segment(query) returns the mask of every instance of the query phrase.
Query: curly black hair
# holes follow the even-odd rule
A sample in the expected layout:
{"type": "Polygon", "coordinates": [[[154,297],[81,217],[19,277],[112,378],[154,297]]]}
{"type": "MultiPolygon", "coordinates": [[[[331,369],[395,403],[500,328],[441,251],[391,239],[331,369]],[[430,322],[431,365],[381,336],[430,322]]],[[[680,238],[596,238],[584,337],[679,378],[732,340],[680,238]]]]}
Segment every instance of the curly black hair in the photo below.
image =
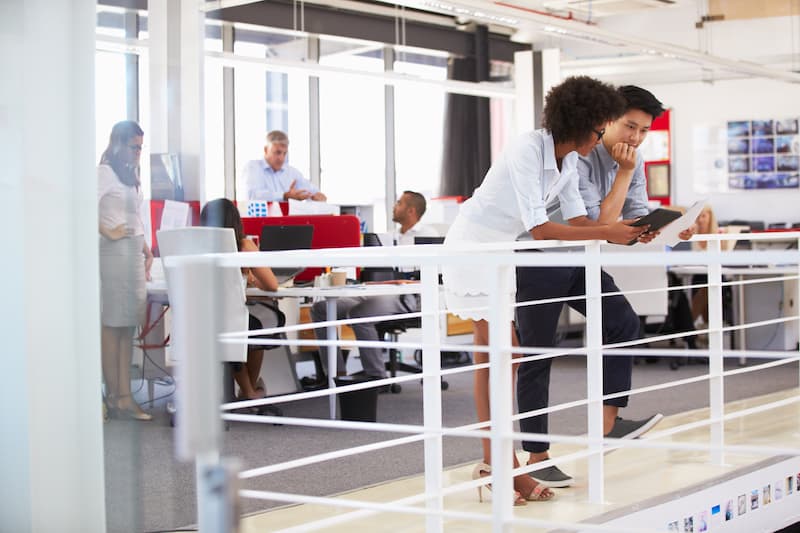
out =
{"type": "Polygon", "coordinates": [[[616,119],[625,112],[625,100],[613,86],[587,76],[575,76],[567,78],[560,84],[552,88],[547,94],[543,113],[542,126],[551,132],[556,143],[584,142],[593,134],[593,130],[605,123],[616,119]]]}

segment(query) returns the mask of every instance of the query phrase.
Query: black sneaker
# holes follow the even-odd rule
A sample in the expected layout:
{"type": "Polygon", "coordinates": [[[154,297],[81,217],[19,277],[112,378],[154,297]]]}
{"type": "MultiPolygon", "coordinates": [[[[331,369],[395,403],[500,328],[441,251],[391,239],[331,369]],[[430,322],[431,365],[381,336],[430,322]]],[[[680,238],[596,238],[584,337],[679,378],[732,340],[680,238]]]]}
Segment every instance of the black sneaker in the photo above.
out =
{"type": "Polygon", "coordinates": [[[663,419],[663,415],[659,413],[646,419],[640,420],[629,420],[617,417],[611,431],[604,436],[608,438],[627,439],[636,439],[654,427],[659,422],[663,419]]]}
{"type": "Polygon", "coordinates": [[[532,471],[529,474],[532,478],[545,487],[554,488],[562,488],[570,486],[574,482],[573,478],[562,471],[555,465],[552,465],[541,469],[532,471]]]}

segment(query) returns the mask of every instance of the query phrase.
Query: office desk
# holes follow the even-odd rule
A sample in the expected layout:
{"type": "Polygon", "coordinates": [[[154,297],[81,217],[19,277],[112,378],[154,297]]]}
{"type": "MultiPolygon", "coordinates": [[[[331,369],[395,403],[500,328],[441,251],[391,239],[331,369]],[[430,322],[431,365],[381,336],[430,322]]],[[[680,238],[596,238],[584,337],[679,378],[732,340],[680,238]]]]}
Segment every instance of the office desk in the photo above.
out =
{"type": "MultiPolygon", "coordinates": [[[[417,294],[421,292],[421,283],[404,283],[402,284],[367,284],[324,287],[282,287],[273,292],[254,289],[248,289],[248,296],[268,296],[280,298],[289,297],[301,298],[310,297],[322,297],[326,303],[326,321],[333,321],[337,319],[337,299],[349,297],[399,296],[406,294],[417,294]]],[[[329,388],[335,387],[334,379],[337,372],[337,346],[329,345],[326,350],[329,388]]],[[[329,399],[330,419],[336,419],[336,405],[335,396],[331,395],[329,399]]],[[[327,339],[333,339],[337,338],[336,326],[327,326],[327,339]]]]}
{"type": "MultiPolygon", "coordinates": [[[[407,294],[417,294],[421,292],[421,283],[404,283],[402,284],[370,284],[323,287],[306,286],[302,287],[281,287],[276,291],[265,291],[254,288],[249,288],[245,291],[248,297],[301,298],[310,298],[319,297],[324,299],[326,303],[326,321],[336,321],[337,313],[336,303],[338,298],[349,297],[396,296],[407,294]]],[[[150,303],[168,304],[167,286],[164,280],[147,282],[148,299],[150,303]]],[[[337,346],[327,346],[328,376],[329,389],[335,387],[334,379],[337,368],[337,346]]],[[[330,419],[336,419],[336,403],[335,396],[331,395],[329,399],[330,419]]],[[[328,339],[336,339],[336,326],[327,326],[328,339]]]]}
{"type": "MultiPolygon", "coordinates": [[[[771,277],[785,277],[798,275],[798,266],[753,266],[737,268],[722,266],[721,275],[740,282],[746,278],[771,277]]],[[[744,324],[747,315],[746,294],[751,291],[746,290],[746,285],[738,284],[733,292],[734,297],[733,308],[733,323],[738,324],[744,324]]],[[[789,287],[789,296],[782,299],[781,312],[783,316],[797,315],[797,280],[789,279],[783,283],[789,287]]],[[[794,348],[798,341],[798,324],[784,324],[785,338],[781,349],[794,348]]],[[[699,274],[707,274],[707,268],[700,266],[678,266],[669,268],[670,271],[682,277],[687,277],[699,274]]],[[[739,329],[736,333],[736,348],[743,350],[748,347],[747,329],[739,329]]],[[[744,363],[746,358],[742,357],[739,362],[744,363]]]]}

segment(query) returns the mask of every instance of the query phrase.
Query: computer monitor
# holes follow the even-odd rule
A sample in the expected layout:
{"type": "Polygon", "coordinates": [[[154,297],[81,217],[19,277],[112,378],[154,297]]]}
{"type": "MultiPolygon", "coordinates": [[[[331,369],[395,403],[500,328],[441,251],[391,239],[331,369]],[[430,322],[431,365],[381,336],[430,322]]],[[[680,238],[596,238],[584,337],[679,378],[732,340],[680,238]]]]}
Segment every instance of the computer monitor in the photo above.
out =
{"type": "MultiPolygon", "coordinates": [[[[260,251],[280,251],[304,249],[310,249],[312,242],[314,226],[310,225],[264,225],[261,232],[259,244],[260,251]]],[[[287,281],[303,271],[306,267],[273,267],[272,270],[280,283],[287,281]]]]}
{"type": "Polygon", "coordinates": [[[443,244],[446,237],[436,236],[414,236],[414,245],[439,244],[443,244]]]}
{"type": "Polygon", "coordinates": [[[363,246],[366,247],[382,246],[383,244],[380,238],[377,233],[363,233],[363,246]]]}

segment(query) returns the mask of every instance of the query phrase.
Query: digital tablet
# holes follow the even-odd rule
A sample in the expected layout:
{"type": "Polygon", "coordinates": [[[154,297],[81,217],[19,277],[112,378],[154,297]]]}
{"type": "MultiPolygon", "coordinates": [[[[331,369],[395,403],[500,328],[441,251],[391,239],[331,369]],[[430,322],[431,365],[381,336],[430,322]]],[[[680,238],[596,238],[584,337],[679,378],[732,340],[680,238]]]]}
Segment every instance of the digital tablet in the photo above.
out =
{"type": "MultiPolygon", "coordinates": [[[[652,232],[657,231],[681,216],[681,212],[668,209],[658,208],[634,222],[630,225],[635,227],[649,225],[648,232],[652,232]]],[[[628,243],[630,245],[635,244],[638,239],[634,239],[628,243]]]]}

